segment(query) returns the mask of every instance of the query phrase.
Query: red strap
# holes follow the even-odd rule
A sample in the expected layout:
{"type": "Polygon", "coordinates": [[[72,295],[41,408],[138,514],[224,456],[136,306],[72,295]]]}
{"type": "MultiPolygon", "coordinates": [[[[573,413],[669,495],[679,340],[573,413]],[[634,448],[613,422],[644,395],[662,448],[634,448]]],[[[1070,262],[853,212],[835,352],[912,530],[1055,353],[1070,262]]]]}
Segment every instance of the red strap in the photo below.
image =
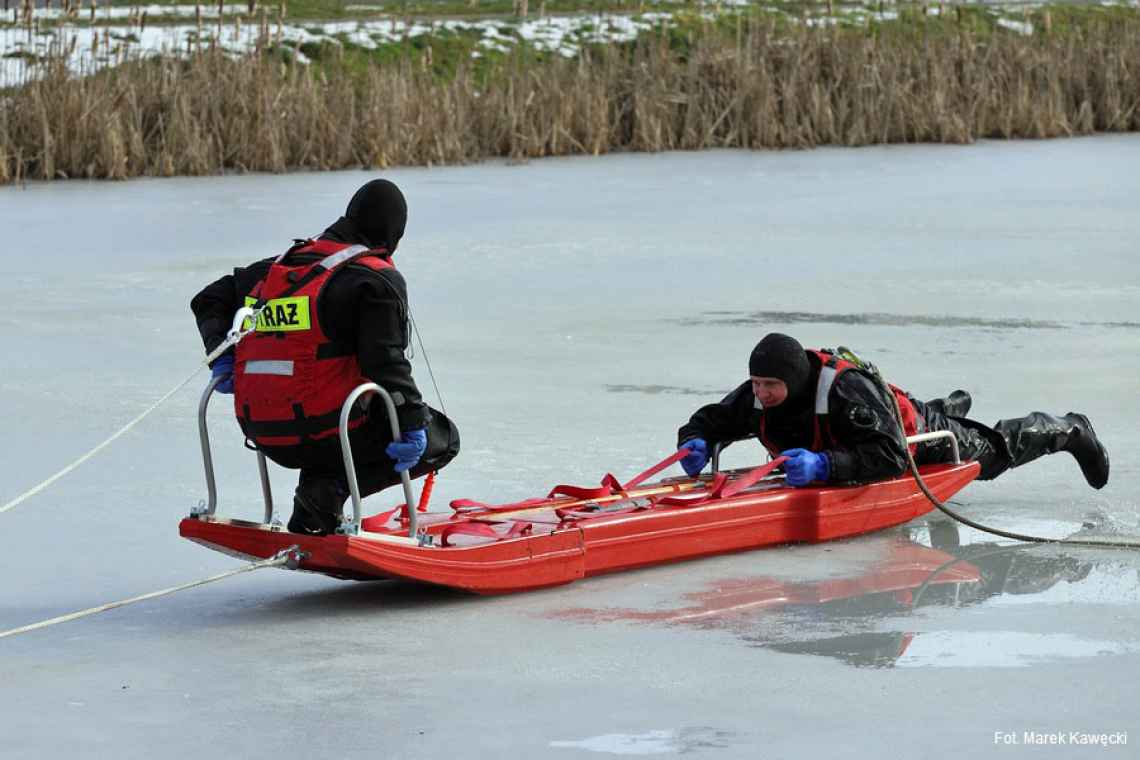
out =
{"type": "Polygon", "coordinates": [[[686,457],[690,452],[690,448],[684,447],[650,468],[641,473],[625,484],[621,489],[628,490],[632,489],[646,480],[686,457]]]}
{"type": "Polygon", "coordinates": [[[558,496],[566,496],[576,500],[591,500],[619,494],[632,489],[646,480],[687,456],[691,451],[687,448],[681,448],[676,452],[638,475],[623,485],[609,472],[603,478],[599,487],[584,487],[562,484],[555,486],[545,499],[534,498],[515,503],[499,505],[491,505],[469,499],[457,499],[450,502],[451,508],[457,512],[477,511],[498,512],[517,510],[544,504],[558,496]]]}
{"type": "Polygon", "coordinates": [[[711,501],[730,498],[738,494],[761,480],[786,461],[786,457],[781,456],[752,470],[744,475],[732,480],[724,473],[717,473],[710,484],[708,492],[697,497],[681,495],[658,499],[655,503],[659,505],[670,506],[694,506],[706,504],[711,501]]]}
{"type": "Polygon", "coordinates": [[[451,507],[455,512],[484,511],[492,512],[501,511],[511,511],[548,503],[548,499],[538,498],[532,498],[515,503],[499,505],[491,505],[469,499],[456,499],[450,502],[451,507]]]}
{"type": "Polygon", "coordinates": [[[600,498],[631,490],[649,478],[681,460],[691,452],[689,448],[681,448],[673,454],[639,474],[623,485],[617,479],[614,475],[607,473],[602,479],[600,487],[590,488],[562,485],[555,486],[548,495],[548,499],[560,495],[570,496],[577,499],[588,500],[600,498]]]}
{"type": "Polygon", "coordinates": [[[394,508],[363,519],[361,521],[361,530],[367,532],[371,532],[375,533],[384,532],[392,516],[398,512],[400,513],[400,519],[407,522],[407,504],[401,504],[394,508]]]}
{"type": "Polygon", "coordinates": [[[654,505],[673,506],[690,506],[704,504],[712,498],[711,494],[719,493],[724,487],[728,480],[726,473],[718,472],[714,476],[708,486],[708,491],[702,492],[667,496],[654,500],[654,505]]]}
{"type": "MultiPolygon", "coordinates": [[[[392,516],[399,512],[401,521],[408,522],[407,504],[402,504],[390,510],[362,519],[361,524],[361,530],[368,532],[383,532],[392,516]]],[[[417,506],[417,512],[426,512],[429,504],[432,491],[434,487],[436,472],[432,471],[426,477],[417,506]]]]}
{"type": "Polygon", "coordinates": [[[431,471],[426,477],[424,484],[422,488],[419,501],[417,507],[417,512],[426,512],[428,507],[435,482],[436,476],[436,471],[431,471]]]}
{"type": "Polygon", "coordinates": [[[646,508],[642,505],[632,505],[626,507],[615,509],[582,509],[562,508],[553,510],[558,518],[564,521],[586,519],[603,516],[618,515],[635,512],[646,508]]]}
{"type": "Polygon", "coordinates": [[[613,474],[609,473],[606,473],[601,480],[601,485],[610,489],[611,492],[619,492],[625,489],[624,488],[613,474]]]}
{"type": "Polygon", "coordinates": [[[580,487],[569,485],[557,485],[549,493],[547,498],[552,498],[556,496],[569,496],[575,499],[582,500],[590,500],[604,497],[612,495],[614,492],[611,486],[607,484],[601,486],[592,488],[586,487],[580,487]]]}
{"type": "Polygon", "coordinates": [[[754,469],[745,475],[721,486],[718,490],[711,494],[709,498],[718,498],[723,499],[730,498],[758,482],[786,461],[788,457],[780,456],[768,463],[754,469]]]}
{"type": "Polygon", "coordinates": [[[497,524],[475,521],[469,521],[447,525],[440,534],[440,547],[446,547],[450,545],[448,539],[453,535],[470,535],[501,540],[516,537],[530,533],[532,529],[532,524],[528,522],[514,522],[505,533],[501,533],[492,526],[497,524]]]}

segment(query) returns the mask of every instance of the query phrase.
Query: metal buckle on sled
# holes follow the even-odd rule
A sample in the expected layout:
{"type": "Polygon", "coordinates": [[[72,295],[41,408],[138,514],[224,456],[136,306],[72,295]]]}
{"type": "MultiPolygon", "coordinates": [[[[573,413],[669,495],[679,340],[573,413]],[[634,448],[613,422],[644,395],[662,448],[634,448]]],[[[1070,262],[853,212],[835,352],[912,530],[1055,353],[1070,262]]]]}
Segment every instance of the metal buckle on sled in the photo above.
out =
{"type": "Polygon", "coordinates": [[[298,545],[293,545],[279,551],[273,558],[286,558],[286,562],[284,563],[284,567],[291,570],[298,570],[302,562],[310,556],[309,552],[302,551],[298,545]]]}

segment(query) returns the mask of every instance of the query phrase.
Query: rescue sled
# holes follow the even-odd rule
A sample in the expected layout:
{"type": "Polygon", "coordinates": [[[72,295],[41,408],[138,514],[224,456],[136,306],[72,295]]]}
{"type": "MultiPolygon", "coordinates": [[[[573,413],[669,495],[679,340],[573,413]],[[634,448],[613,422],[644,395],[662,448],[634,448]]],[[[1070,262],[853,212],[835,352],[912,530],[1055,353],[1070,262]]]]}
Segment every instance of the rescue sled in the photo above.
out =
{"type": "MultiPolygon", "coordinates": [[[[588,576],[703,556],[788,543],[829,541],[900,525],[933,509],[910,476],[859,486],[787,487],[775,471],[782,457],[755,469],[719,472],[714,454],[712,475],[699,478],[677,477],[645,482],[681,458],[681,451],[623,484],[608,474],[597,487],[557,486],[544,497],[497,506],[463,499],[451,502],[451,513],[418,513],[407,473],[403,473],[404,507],[364,519],[348,433],[349,411],[363,394],[380,393],[397,437],[395,406],[385,390],[372,382],[357,387],[342,407],[339,431],[354,514],[335,536],[294,535],[272,520],[273,506],[265,456],[257,452],[266,514],[262,523],[220,517],[205,412],[217,380],[210,383],[199,402],[199,426],[209,501],[180,522],[180,535],[208,547],[240,558],[265,559],[294,547],[297,568],[346,579],[404,579],[488,594],[522,591],[563,584],[588,576]]],[[[948,499],[978,475],[978,463],[960,462],[953,434],[942,432],[912,436],[910,443],[945,436],[952,442],[955,463],[923,466],[920,470],[930,490],[941,500],[948,499]]]]}

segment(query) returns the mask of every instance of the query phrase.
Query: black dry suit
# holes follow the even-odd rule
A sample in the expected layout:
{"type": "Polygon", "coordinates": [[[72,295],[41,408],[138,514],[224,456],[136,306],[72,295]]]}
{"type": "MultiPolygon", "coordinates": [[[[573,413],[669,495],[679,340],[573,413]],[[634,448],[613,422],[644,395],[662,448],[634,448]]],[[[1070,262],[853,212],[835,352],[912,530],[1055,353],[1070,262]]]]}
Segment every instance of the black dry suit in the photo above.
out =
{"type": "MultiPolygon", "coordinates": [[[[375,269],[359,264],[348,264],[332,275],[316,303],[317,319],[330,339],[340,345],[354,345],[362,374],[390,392],[397,401],[397,421],[401,432],[428,428],[428,449],[411,473],[414,478],[446,465],[458,453],[459,439],[455,426],[443,415],[424,404],[405,354],[409,341],[407,295],[404,277],[394,268],[375,269]]],[[[309,526],[314,533],[332,530],[347,492],[338,437],[333,437],[265,451],[279,465],[301,470],[295,512],[299,501],[310,505],[308,512],[320,514],[309,526]]],[[[351,200],[345,215],[325,230],[320,239],[395,251],[405,227],[406,207],[398,188],[382,179],[365,184],[351,200]]],[[[270,258],[242,267],[210,284],[193,298],[191,304],[206,351],[211,351],[223,341],[238,308],[265,277],[274,259],[270,258]]],[[[354,457],[362,496],[400,482],[384,449],[393,437],[381,399],[373,396],[366,423],[352,431],[354,457]]],[[[285,260],[300,264],[319,261],[320,255],[290,253],[285,260]]],[[[291,520],[291,531],[300,524],[291,520]]]]}
{"type": "MultiPolygon", "coordinates": [[[[993,428],[966,417],[971,402],[968,394],[959,390],[948,398],[923,403],[910,397],[918,416],[918,432],[948,430],[955,434],[962,459],[978,460],[982,468],[979,478],[985,481],[1046,454],[1064,451],[1073,454],[1090,486],[1101,489],[1108,480],[1109,458],[1087,418],[1074,412],[1061,417],[1036,411],[1022,418],[1000,420],[993,428]]],[[[784,356],[778,361],[768,357],[757,363],[755,351],[750,368],[751,375],[783,379],[789,388],[788,398],[781,404],[765,410],[755,398],[748,380],[717,403],[702,406],[678,432],[678,447],[693,438],[703,438],[710,446],[758,436],[762,423],[766,437],[779,449],[812,448],[815,424],[815,393],[822,364],[814,352],[804,351],[793,339],[773,333],[756,347],[773,346],[784,356]],[[794,354],[798,351],[806,358],[803,362],[794,354]]],[[[851,369],[837,376],[828,394],[826,415],[833,446],[824,450],[830,461],[829,483],[863,483],[900,476],[907,468],[906,456],[898,435],[898,425],[894,404],[869,371],[851,369]]],[[[913,455],[918,464],[952,461],[952,449],[947,442],[937,440],[919,444],[913,455]]]]}

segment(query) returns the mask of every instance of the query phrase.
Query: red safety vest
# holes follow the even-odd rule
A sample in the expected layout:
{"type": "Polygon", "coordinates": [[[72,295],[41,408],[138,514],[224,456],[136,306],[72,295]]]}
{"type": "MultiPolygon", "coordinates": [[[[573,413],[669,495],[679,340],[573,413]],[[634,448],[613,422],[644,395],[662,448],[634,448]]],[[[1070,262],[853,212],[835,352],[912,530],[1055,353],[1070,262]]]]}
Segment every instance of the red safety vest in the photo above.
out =
{"type": "MultiPolygon", "coordinates": [[[[288,446],[337,434],[341,407],[352,389],[370,380],[362,374],[354,345],[340,345],[330,340],[319,321],[317,305],[325,286],[336,271],[351,262],[378,271],[394,267],[386,250],[321,240],[303,242],[273,263],[264,278],[246,298],[246,306],[266,305],[254,330],[235,347],[234,398],[236,415],[246,436],[258,446],[288,446]],[[293,263],[292,254],[321,254],[325,258],[311,263],[293,263]]],[[[364,411],[356,407],[350,416],[349,428],[355,428],[364,421],[364,411]]]]}
{"type": "MultiPolygon", "coordinates": [[[[839,358],[829,352],[810,350],[820,361],[821,367],[816,389],[813,440],[810,449],[815,452],[841,447],[832,436],[828,416],[828,402],[831,389],[838,377],[846,371],[858,368],[853,363],[839,358]]],[[[905,391],[893,385],[889,385],[897,400],[902,414],[904,432],[908,437],[918,432],[918,412],[905,391]]],[[[778,456],[781,450],[767,437],[765,416],[761,415],[759,429],[759,439],[772,456],[778,456]]],[[[917,445],[911,443],[910,448],[912,454],[916,451],[917,445]]]]}

